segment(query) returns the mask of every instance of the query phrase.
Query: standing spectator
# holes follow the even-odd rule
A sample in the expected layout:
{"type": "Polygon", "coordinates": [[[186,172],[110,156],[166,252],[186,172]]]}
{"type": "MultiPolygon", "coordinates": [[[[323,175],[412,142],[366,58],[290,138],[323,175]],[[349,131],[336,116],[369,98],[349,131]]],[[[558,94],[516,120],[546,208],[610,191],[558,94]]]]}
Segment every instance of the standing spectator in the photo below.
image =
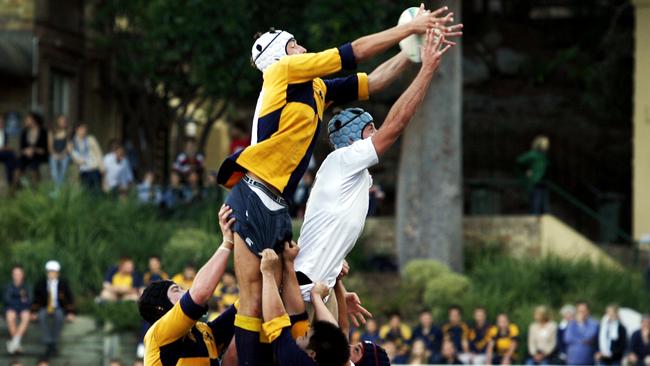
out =
{"type": "Polygon", "coordinates": [[[380,185],[376,183],[373,183],[369,191],[369,203],[368,216],[378,216],[379,209],[385,198],[385,193],[380,185]]]}
{"type": "Polygon", "coordinates": [[[435,359],[439,356],[441,349],[443,335],[441,330],[433,324],[433,317],[430,311],[425,310],[420,313],[418,326],[414,328],[411,341],[422,340],[431,357],[435,359]]]}
{"type": "Polygon", "coordinates": [[[204,169],[204,155],[198,151],[198,147],[195,138],[187,138],[184,151],[179,154],[178,155],[174,163],[174,170],[178,172],[183,182],[187,182],[191,172],[195,172],[202,176],[204,169]]]}
{"type": "Polygon", "coordinates": [[[530,213],[534,215],[541,215],[549,212],[549,203],[548,192],[544,182],[549,164],[547,156],[547,152],[549,148],[549,139],[545,136],[541,135],[536,137],[533,141],[531,150],[521,155],[517,159],[517,163],[521,169],[525,171],[525,184],[530,196],[530,213]]]}
{"type": "Polygon", "coordinates": [[[202,186],[202,180],[198,172],[194,171],[189,174],[187,187],[186,188],[186,198],[188,203],[192,203],[201,202],[205,196],[204,190],[202,186]]]}
{"type": "Polygon", "coordinates": [[[100,300],[111,301],[123,300],[130,301],[137,301],[142,287],[141,280],[135,271],[133,259],[127,257],[123,257],[117,266],[110,267],[104,278],[103,289],[100,295],[100,300]]]}
{"type": "Polygon", "coordinates": [[[151,283],[157,281],[165,280],[169,279],[168,274],[162,270],[161,258],[157,255],[151,255],[148,260],[148,270],[143,276],[143,284],[145,287],[151,283]]]}
{"type": "Polygon", "coordinates": [[[449,365],[463,365],[463,362],[458,358],[456,350],[454,343],[450,340],[447,339],[443,341],[441,348],[441,353],[439,358],[435,362],[436,364],[449,365]]]}
{"type": "Polygon", "coordinates": [[[598,330],[599,326],[598,322],[590,317],[589,308],[587,302],[580,302],[576,304],[576,319],[570,322],[564,333],[564,339],[566,343],[567,361],[567,365],[590,365],[594,364],[594,357],[597,347],[598,330]]]}
{"type": "Polygon", "coordinates": [[[471,363],[477,365],[481,365],[486,363],[487,358],[486,354],[488,345],[490,341],[489,335],[490,325],[487,321],[487,313],[484,307],[477,307],[474,311],[474,323],[472,327],[469,331],[468,341],[469,341],[471,356],[471,363]]]}
{"type": "Polygon", "coordinates": [[[14,182],[14,171],[16,167],[16,156],[13,150],[9,145],[9,135],[6,131],[5,121],[3,115],[0,115],[0,162],[4,163],[5,169],[5,173],[7,185],[12,186],[14,182]]]}
{"type": "Polygon", "coordinates": [[[557,351],[556,349],[557,356],[560,362],[566,364],[567,359],[566,348],[567,350],[567,345],[565,341],[564,335],[568,326],[575,318],[575,306],[568,304],[561,308],[560,312],[562,319],[558,326],[557,337],[557,351]]]}
{"type": "Polygon", "coordinates": [[[402,323],[401,314],[395,311],[389,314],[389,320],[388,324],[381,327],[380,332],[380,338],[384,341],[390,341],[395,344],[397,352],[397,356],[403,356],[408,357],[409,351],[408,343],[412,336],[412,332],[409,326],[402,323]]]}
{"type": "Polygon", "coordinates": [[[488,345],[487,354],[488,363],[499,365],[509,365],[513,364],[516,357],[516,352],[519,340],[519,328],[514,324],[510,323],[508,316],[505,314],[499,314],[497,318],[497,322],[496,326],[491,327],[489,333],[490,341],[488,345]]]}
{"type": "Polygon", "coordinates": [[[10,339],[6,345],[8,353],[13,355],[18,352],[22,352],[22,348],[21,344],[22,336],[26,333],[30,319],[31,298],[30,297],[31,291],[29,287],[25,282],[25,275],[23,267],[19,265],[15,265],[11,271],[12,281],[6,285],[3,295],[3,302],[5,306],[5,315],[10,339]]]}
{"type": "Polygon", "coordinates": [[[32,174],[32,182],[36,183],[40,181],[40,165],[47,162],[48,153],[47,138],[47,132],[43,126],[43,120],[40,114],[31,111],[25,118],[24,128],[21,134],[20,145],[20,151],[18,175],[18,180],[24,174],[31,170],[32,174]]]}
{"type": "Polygon", "coordinates": [[[548,365],[553,362],[552,357],[557,345],[557,326],[555,322],[551,320],[548,309],[544,306],[538,306],[534,312],[534,322],[529,326],[528,335],[528,350],[530,357],[527,362],[527,365],[548,365]]]}
{"type": "Polygon", "coordinates": [[[379,333],[379,328],[376,320],[372,318],[367,319],[365,326],[365,331],[361,335],[361,341],[366,341],[378,344],[381,344],[381,339],[379,333]]]}
{"type": "Polygon", "coordinates": [[[229,151],[230,151],[229,155],[234,154],[242,150],[246,147],[250,145],[250,134],[246,130],[244,126],[246,122],[242,121],[238,121],[231,126],[230,131],[230,136],[231,142],[229,151]]]}
{"type": "Polygon", "coordinates": [[[172,281],[178,285],[185,290],[189,290],[191,287],[197,272],[195,265],[192,263],[187,263],[184,267],[182,272],[177,274],[173,276],[172,281]]]}
{"type": "Polygon", "coordinates": [[[646,366],[650,365],[650,314],[645,314],[641,323],[641,328],[633,333],[630,340],[630,352],[627,358],[629,366],[646,366]]]}
{"type": "Polygon", "coordinates": [[[98,191],[101,187],[101,170],[103,170],[102,161],[102,152],[94,136],[88,134],[87,125],[81,122],[76,128],[72,144],[72,156],[75,163],[79,165],[80,179],[82,186],[91,191],[98,191]]]}
{"type": "Polygon", "coordinates": [[[424,365],[432,363],[431,351],[427,349],[424,339],[416,339],[412,344],[412,346],[408,364],[411,365],[424,365]]]}
{"type": "Polygon", "coordinates": [[[143,204],[153,204],[155,205],[161,203],[162,199],[162,192],[160,187],[155,184],[155,173],[152,171],[147,171],[144,176],[143,180],[137,187],[137,193],[138,201],[143,204]]]}
{"type": "Polygon", "coordinates": [[[172,209],[178,205],[187,201],[186,196],[186,191],[182,185],[180,175],[174,171],[170,173],[170,179],[169,186],[165,190],[163,194],[162,201],[164,207],[168,209],[172,209]]]}
{"type": "Polygon", "coordinates": [[[468,363],[469,357],[469,344],[468,340],[469,336],[469,329],[465,322],[462,321],[462,311],[460,307],[455,305],[453,305],[448,308],[448,322],[442,326],[442,331],[444,339],[451,340],[457,353],[459,351],[463,353],[458,357],[466,363],[468,363]]]}
{"type": "Polygon", "coordinates": [[[104,157],[103,162],[105,173],[105,180],[104,185],[106,192],[115,194],[120,197],[125,197],[131,184],[132,184],[134,179],[130,164],[126,156],[126,152],[123,146],[118,143],[113,143],[113,150],[104,157]]]}
{"type": "Polygon", "coordinates": [[[46,263],[45,268],[47,276],[37,283],[34,289],[34,301],[32,307],[33,313],[37,314],[41,330],[42,340],[46,347],[45,357],[48,358],[55,356],[58,352],[57,347],[63,325],[66,319],[70,322],[74,321],[76,316],[76,311],[74,298],[66,280],[60,277],[61,266],[56,260],[51,260],[46,263]]]}
{"type": "Polygon", "coordinates": [[[610,304],[607,308],[606,313],[601,322],[599,333],[599,352],[596,353],[595,358],[599,365],[620,365],[625,352],[627,348],[627,330],[619,320],[618,305],[610,304]]]}
{"type": "Polygon", "coordinates": [[[68,129],[68,125],[67,118],[61,114],[57,119],[53,129],[48,135],[48,145],[50,153],[50,165],[51,175],[55,185],[55,192],[58,192],[63,183],[64,182],[70,159],[71,145],[70,133],[68,129]]]}

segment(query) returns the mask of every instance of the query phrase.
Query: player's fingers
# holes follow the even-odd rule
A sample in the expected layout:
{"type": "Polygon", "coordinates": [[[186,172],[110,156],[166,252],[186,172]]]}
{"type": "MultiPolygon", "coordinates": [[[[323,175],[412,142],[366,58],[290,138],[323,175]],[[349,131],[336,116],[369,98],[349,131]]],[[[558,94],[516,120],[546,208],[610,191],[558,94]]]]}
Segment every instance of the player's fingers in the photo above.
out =
{"type": "Polygon", "coordinates": [[[236,220],[235,218],[231,218],[227,223],[227,226],[230,227],[234,224],[236,220]]]}
{"type": "Polygon", "coordinates": [[[459,37],[463,35],[463,32],[450,32],[452,33],[447,32],[445,33],[444,33],[446,37],[459,37]]]}
{"type": "Polygon", "coordinates": [[[464,28],[463,24],[461,23],[459,24],[454,25],[447,27],[446,26],[446,31],[450,32],[457,31],[464,28]]]}
{"type": "Polygon", "coordinates": [[[450,45],[446,45],[444,49],[442,49],[439,53],[441,56],[445,54],[452,46],[450,45]]]}
{"type": "Polygon", "coordinates": [[[350,319],[353,325],[358,328],[360,325],[357,320],[355,316],[354,317],[354,313],[351,317],[350,315],[350,319]]]}
{"type": "Polygon", "coordinates": [[[448,7],[446,6],[440,7],[442,8],[437,9],[430,14],[435,17],[436,17],[441,14],[448,10],[448,7]]]}
{"type": "Polygon", "coordinates": [[[364,316],[362,315],[364,314],[359,313],[355,313],[355,315],[357,318],[359,322],[359,323],[364,324],[366,323],[366,320],[364,316]]]}
{"type": "Polygon", "coordinates": [[[451,41],[445,40],[442,42],[447,45],[454,46],[456,46],[456,43],[451,41]]]}

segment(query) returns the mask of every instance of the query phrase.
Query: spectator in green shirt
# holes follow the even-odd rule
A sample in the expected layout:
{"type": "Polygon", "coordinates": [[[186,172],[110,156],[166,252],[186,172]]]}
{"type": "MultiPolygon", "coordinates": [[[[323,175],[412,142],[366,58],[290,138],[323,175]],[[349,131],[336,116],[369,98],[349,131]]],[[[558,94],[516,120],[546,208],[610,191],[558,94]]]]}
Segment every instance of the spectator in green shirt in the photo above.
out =
{"type": "Polygon", "coordinates": [[[547,172],[549,163],[547,156],[547,152],[549,148],[549,139],[545,136],[541,135],[536,137],[533,141],[531,150],[521,155],[517,158],[517,165],[525,172],[524,181],[530,196],[530,213],[536,215],[541,215],[549,212],[549,203],[548,192],[544,182],[547,172]]]}

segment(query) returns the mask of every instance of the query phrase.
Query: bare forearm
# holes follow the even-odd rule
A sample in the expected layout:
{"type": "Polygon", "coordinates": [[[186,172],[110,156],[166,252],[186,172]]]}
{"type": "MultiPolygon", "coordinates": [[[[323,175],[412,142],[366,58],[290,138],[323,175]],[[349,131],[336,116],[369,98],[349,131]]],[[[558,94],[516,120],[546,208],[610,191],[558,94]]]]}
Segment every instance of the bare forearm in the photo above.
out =
{"type": "Polygon", "coordinates": [[[384,89],[393,82],[394,82],[397,77],[404,72],[410,63],[407,56],[402,51],[379,66],[368,75],[369,94],[372,95],[384,89]]]}
{"type": "Polygon", "coordinates": [[[413,116],[427,93],[431,80],[433,74],[433,70],[421,69],[416,77],[411,84],[389,111],[384,123],[372,138],[376,150],[378,155],[383,154],[397,139],[408,125],[413,116]]]}
{"type": "Polygon", "coordinates": [[[347,303],[345,297],[346,291],[342,281],[337,281],[335,288],[335,294],[338,306],[338,316],[339,326],[347,337],[349,333],[349,321],[347,315],[347,303]]]}
{"type": "Polygon", "coordinates": [[[283,279],[283,283],[282,300],[289,315],[295,315],[305,313],[305,306],[300,289],[300,287],[296,275],[293,262],[284,262],[283,279]]]}
{"type": "Polygon", "coordinates": [[[371,58],[380,53],[384,52],[399,42],[399,41],[413,33],[412,27],[408,23],[391,28],[378,33],[362,37],[352,42],[352,46],[355,58],[357,63],[361,63],[371,58]]]}
{"type": "Polygon", "coordinates": [[[324,321],[329,322],[338,326],[335,319],[328,309],[323,300],[320,296],[312,296],[312,304],[314,308],[315,319],[319,321],[324,321]]]}
{"type": "Polygon", "coordinates": [[[230,253],[230,250],[221,246],[198,272],[192,284],[190,291],[190,295],[193,301],[198,305],[205,305],[209,301],[227,266],[230,253]]]}
{"type": "Polygon", "coordinates": [[[262,279],[263,279],[262,302],[262,309],[264,321],[267,322],[286,314],[275,278],[272,274],[263,274],[262,279]]]}

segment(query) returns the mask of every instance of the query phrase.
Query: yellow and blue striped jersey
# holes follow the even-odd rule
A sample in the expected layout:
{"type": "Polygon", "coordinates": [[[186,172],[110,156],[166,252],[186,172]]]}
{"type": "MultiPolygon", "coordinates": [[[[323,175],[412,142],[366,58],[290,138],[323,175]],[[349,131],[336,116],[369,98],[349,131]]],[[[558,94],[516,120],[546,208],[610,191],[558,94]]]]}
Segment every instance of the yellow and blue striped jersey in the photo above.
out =
{"type": "Polygon", "coordinates": [[[202,366],[207,365],[219,365],[218,357],[223,353],[228,346],[234,334],[234,322],[236,310],[233,305],[216,319],[208,323],[196,322],[206,312],[207,307],[196,305],[187,292],[173,308],[151,326],[144,338],[145,350],[144,365],[149,366],[190,365],[202,366]]]}
{"type": "Polygon", "coordinates": [[[332,74],[344,69],[356,69],[356,62],[351,44],[348,44],[321,52],[286,56],[267,68],[263,75],[264,81],[256,109],[252,132],[252,145],[228,157],[221,166],[217,178],[218,182],[228,188],[233,187],[248,170],[282,193],[285,198],[291,197],[298,183],[308,166],[319,132],[324,110],[332,104],[340,104],[368,98],[368,78],[366,74],[360,73],[346,77],[322,80],[320,77],[332,74]]]}

